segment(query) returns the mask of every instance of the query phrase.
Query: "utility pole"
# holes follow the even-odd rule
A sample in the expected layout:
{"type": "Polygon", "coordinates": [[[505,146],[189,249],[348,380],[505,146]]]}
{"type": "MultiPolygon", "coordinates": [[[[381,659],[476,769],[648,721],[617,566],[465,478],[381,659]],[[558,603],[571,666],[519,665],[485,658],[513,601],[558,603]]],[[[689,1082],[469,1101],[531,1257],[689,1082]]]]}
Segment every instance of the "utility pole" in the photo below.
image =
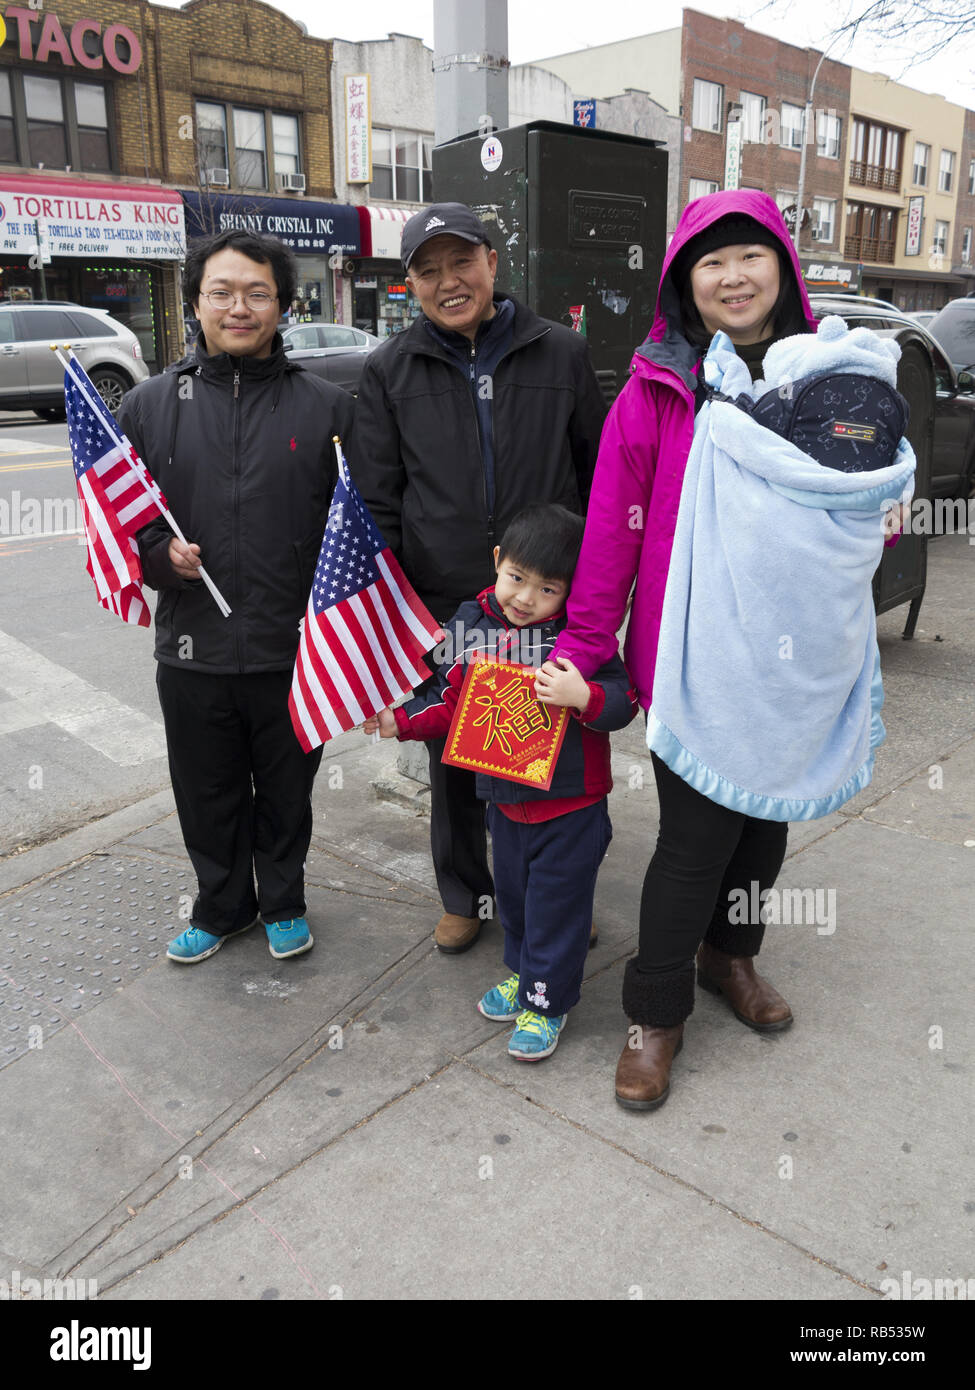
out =
{"type": "Polygon", "coordinates": [[[435,143],[442,144],[464,134],[480,131],[485,136],[508,125],[508,43],[507,0],[434,0],[435,143]]]}
{"type": "MultiPolygon", "coordinates": [[[[813,108],[814,92],[821,67],[833,43],[830,43],[821,55],[816,67],[809,89],[803,117],[801,151],[796,206],[796,218],[793,236],[794,245],[797,255],[799,254],[799,242],[802,218],[807,156],[807,143],[813,108]]],[[[840,37],[838,34],[833,41],[840,37]]]]}

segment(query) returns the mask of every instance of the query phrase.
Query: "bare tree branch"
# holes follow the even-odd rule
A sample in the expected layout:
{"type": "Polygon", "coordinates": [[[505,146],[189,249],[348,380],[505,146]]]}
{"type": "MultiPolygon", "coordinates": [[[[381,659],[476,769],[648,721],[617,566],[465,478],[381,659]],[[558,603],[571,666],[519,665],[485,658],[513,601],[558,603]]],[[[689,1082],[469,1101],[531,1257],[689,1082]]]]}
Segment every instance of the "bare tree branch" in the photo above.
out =
{"type": "MultiPolygon", "coordinates": [[[[823,49],[845,35],[851,44],[857,39],[869,38],[878,45],[878,52],[886,49],[894,56],[905,59],[905,67],[928,61],[959,41],[975,37],[975,4],[970,0],[856,0],[849,5],[846,18],[823,35],[823,49]]],[[[793,0],[769,0],[754,11],[753,20],[764,14],[784,17],[793,7],[793,0]]]]}

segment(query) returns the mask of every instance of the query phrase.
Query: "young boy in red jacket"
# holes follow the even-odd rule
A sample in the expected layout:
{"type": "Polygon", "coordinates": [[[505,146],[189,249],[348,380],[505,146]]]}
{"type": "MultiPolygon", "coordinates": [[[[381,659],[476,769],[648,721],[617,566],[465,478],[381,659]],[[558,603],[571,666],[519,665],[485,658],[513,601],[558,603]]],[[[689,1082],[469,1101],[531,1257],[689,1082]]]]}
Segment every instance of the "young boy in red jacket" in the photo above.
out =
{"type": "Polygon", "coordinates": [[[627,726],[637,711],[636,696],[619,656],[612,657],[587,682],[569,659],[547,660],[565,623],[565,606],[582,540],[584,520],[556,503],[529,507],[514,517],[494,555],[498,582],[459,608],[448,627],[448,653],[438,665],[437,685],[395,710],[386,709],[363,725],[365,732],[402,740],[443,738],[448,731],[470,660],[481,655],[536,667],[535,695],[542,704],[568,707],[570,718],[548,791],[479,773],[476,794],[487,803],[493,850],[496,901],[505,932],[504,962],[513,973],[481,998],[476,1006],[485,1018],[516,1023],[508,1051],[517,1060],[536,1061],[554,1052],[569,1009],[578,1003],[589,941],[596,876],[612,835],[606,799],[611,787],[609,731],[627,726]]]}

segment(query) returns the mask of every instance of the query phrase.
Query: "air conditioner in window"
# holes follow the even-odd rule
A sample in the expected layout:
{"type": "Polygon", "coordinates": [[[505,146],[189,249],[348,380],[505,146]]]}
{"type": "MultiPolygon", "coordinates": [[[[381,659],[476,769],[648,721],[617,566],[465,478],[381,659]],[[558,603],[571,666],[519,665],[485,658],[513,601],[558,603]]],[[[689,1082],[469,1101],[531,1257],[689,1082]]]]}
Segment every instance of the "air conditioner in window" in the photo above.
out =
{"type": "Polygon", "coordinates": [[[208,186],[217,186],[228,187],[230,183],[230,179],[229,170],[225,168],[210,168],[205,171],[205,181],[208,186]]]}
{"type": "Polygon", "coordinates": [[[306,176],[300,173],[279,173],[276,177],[277,188],[282,191],[304,192],[306,187],[306,176]]]}

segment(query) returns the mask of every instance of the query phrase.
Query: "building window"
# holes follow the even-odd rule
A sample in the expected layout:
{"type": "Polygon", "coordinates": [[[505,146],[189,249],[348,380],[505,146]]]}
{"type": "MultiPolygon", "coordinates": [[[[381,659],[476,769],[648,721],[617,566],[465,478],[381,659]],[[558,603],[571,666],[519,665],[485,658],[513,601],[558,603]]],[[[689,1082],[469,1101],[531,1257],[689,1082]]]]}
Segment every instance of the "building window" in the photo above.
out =
{"type": "Polygon", "coordinates": [[[300,162],[298,118],[290,115],[274,114],[272,120],[273,154],[275,174],[296,174],[300,172],[300,162]]]}
{"type": "Polygon", "coordinates": [[[758,143],[764,139],[765,133],[765,123],[766,101],[764,96],[742,91],[740,95],[742,110],[742,136],[744,141],[758,143]]]}
{"type": "Polygon", "coordinates": [[[854,184],[899,192],[901,180],[902,133],[897,129],[854,118],[849,181],[854,184]]]}
{"type": "Polygon", "coordinates": [[[233,109],[236,174],[236,182],[241,188],[268,189],[267,173],[265,121],[263,112],[237,108],[233,109]]]}
{"type": "Polygon", "coordinates": [[[934,233],[932,249],[933,253],[937,255],[946,255],[947,249],[949,231],[949,222],[936,219],[934,226],[934,233]]]}
{"type": "Polygon", "coordinates": [[[724,98],[724,89],[722,85],[694,78],[693,86],[692,123],[694,128],[715,132],[720,132],[723,128],[722,118],[724,98]]]}
{"type": "Polygon", "coordinates": [[[817,152],[819,156],[832,159],[839,159],[841,146],[841,118],[833,112],[820,110],[816,114],[817,152]]]}
{"type": "Polygon", "coordinates": [[[782,107],[780,134],[780,145],[786,148],[801,149],[802,144],[803,108],[789,103],[783,102],[782,107]]]}
{"type": "Polygon", "coordinates": [[[373,178],[370,186],[372,197],[386,200],[419,202],[429,201],[432,195],[431,180],[431,155],[434,137],[420,133],[389,129],[373,128],[372,136],[373,178]]]}
{"type": "Polygon", "coordinates": [[[915,142],[914,151],[912,177],[913,184],[920,187],[926,187],[928,182],[928,171],[930,160],[930,145],[922,142],[915,142]]]}
{"type": "Polygon", "coordinates": [[[24,88],[28,141],[28,163],[35,167],[42,165],[49,168],[64,168],[68,162],[66,132],[60,79],[41,77],[24,74],[24,88]]]}
{"type": "Polygon", "coordinates": [[[690,179],[688,187],[688,200],[691,201],[718,191],[718,183],[715,181],[696,179],[690,179]]]}
{"type": "Polygon", "coordinates": [[[836,206],[835,200],[814,198],[813,207],[815,218],[818,224],[814,234],[815,240],[821,243],[831,243],[834,238],[835,210],[836,206]]]}
{"type": "Polygon", "coordinates": [[[950,193],[952,189],[955,154],[943,149],[940,156],[939,177],[939,192],[950,193]]]}
{"type": "Polygon", "coordinates": [[[0,71],[0,163],[28,166],[98,172],[111,170],[115,165],[114,148],[110,130],[108,93],[102,84],[59,77],[40,76],[15,70],[0,71]]]}
{"type": "Polygon", "coordinates": [[[964,227],[963,232],[961,252],[961,260],[963,265],[970,266],[972,259],[972,247],[973,227],[964,227]]]}
{"type": "Polygon", "coordinates": [[[16,133],[13,112],[10,76],[7,71],[0,71],[0,163],[16,164],[18,162],[16,133]]]}
{"type": "Polygon", "coordinates": [[[197,157],[201,184],[268,190],[277,176],[299,174],[301,170],[299,119],[293,115],[203,101],[196,101],[197,157]],[[228,137],[228,131],[232,131],[232,142],[228,137]],[[269,164],[269,150],[273,153],[269,164]]]}
{"type": "Polygon", "coordinates": [[[975,157],[970,161],[968,179],[968,193],[971,195],[975,195],[975,157]]]}
{"type": "Polygon", "coordinates": [[[846,233],[844,243],[844,257],[848,259],[885,264],[894,264],[898,209],[850,203],[847,209],[846,233]]]}

